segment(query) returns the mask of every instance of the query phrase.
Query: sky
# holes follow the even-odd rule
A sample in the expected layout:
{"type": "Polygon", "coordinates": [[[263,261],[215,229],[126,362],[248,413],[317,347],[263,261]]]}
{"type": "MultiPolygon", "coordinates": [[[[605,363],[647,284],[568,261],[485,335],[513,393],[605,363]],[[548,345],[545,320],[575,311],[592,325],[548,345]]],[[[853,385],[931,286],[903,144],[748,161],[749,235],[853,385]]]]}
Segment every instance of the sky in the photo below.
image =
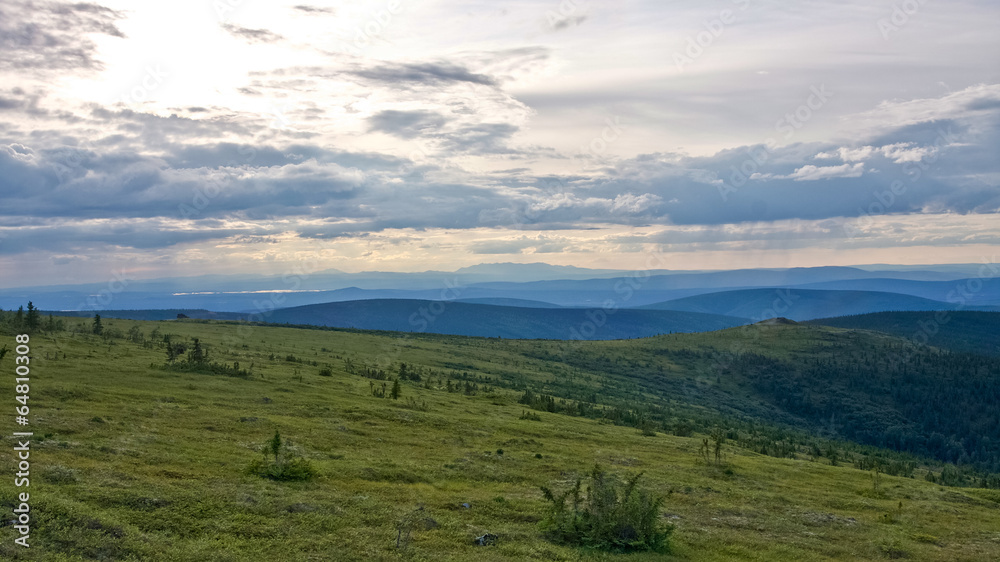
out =
{"type": "Polygon", "coordinates": [[[701,269],[869,264],[975,263],[998,260],[1000,195],[1000,3],[982,1],[654,1],[518,0],[506,2],[389,0],[321,2],[242,0],[74,3],[6,0],[0,6],[0,287],[38,285],[222,273],[278,274],[299,270],[388,271],[451,270],[480,263],[518,262],[628,269],[701,269]]]}

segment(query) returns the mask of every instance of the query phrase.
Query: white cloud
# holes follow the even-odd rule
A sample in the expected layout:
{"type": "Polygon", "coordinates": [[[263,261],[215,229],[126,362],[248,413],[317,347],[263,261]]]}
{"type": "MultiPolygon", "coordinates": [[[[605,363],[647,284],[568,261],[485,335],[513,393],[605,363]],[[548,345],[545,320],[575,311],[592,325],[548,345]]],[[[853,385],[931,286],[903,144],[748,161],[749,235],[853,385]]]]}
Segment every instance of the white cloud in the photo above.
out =
{"type": "Polygon", "coordinates": [[[833,159],[838,158],[845,162],[865,162],[875,156],[881,156],[897,164],[912,162],[918,162],[926,158],[932,157],[937,154],[940,149],[936,146],[919,146],[911,142],[903,142],[877,147],[872,146],[850,147],[840,147],[834,152],[820,152],[813,158],[820,159],[833,159]]]}
{"type": "Polygon", "coordinates": [[[803,166],[784,178],[799,181],[813,181],[825,179],[840,178],[854,178],[859,177],[863,174],[864,168],[864,163],[858,163],[856,164],[845,164],[840,166],[818,167],[814,165],[809,165],[803,166]]]}

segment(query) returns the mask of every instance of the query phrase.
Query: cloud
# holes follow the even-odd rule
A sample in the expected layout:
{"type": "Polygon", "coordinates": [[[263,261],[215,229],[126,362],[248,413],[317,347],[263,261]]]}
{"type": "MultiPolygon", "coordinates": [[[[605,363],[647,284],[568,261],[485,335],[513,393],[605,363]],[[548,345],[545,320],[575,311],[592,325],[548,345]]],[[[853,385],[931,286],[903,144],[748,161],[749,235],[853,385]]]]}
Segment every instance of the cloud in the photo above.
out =
{"type": "Polygon", "coordinates": [[[283,36],[264,29],[255,29],[247,28],[228,23],[223,23],[222,28],[234,36],[245,40],[251,43],[276,43],[284,40],[283,36]]]}
{"type": "Polygon", "coordinates": [[[662,198],[656,195],[647,193],[636,195],[630,193],[617,196],[611,204],[610,210],[613,212],[619,212],[633,214],[644,213],[662,201],[662,198]]]}
{"type": "Polygon", "coordinates": [[[887,130],[898,130],[906,126],[946,122],[958,119],[966,121],[973,127],[985,125],[977,123],[975,117],[979,115],[995,115],[1000,103],[1000,84],[979,84],[935,98],[922,98],[910,100],[891,100],[880,103],[876,108],[851,116],[850,121],[862,124],[860,133],[871,136],[887,130]]]}
{"type": "Polygon", "coordinates": [[[96,57],[97,46],[89,36],[93,34],[105,35],[120,38],[125,37],[115,24],[125,16],[119,12],[93,3],[38,2],[19,0],[8,0],[0,4],[0,43],[3,47],[4,54],[0,59],[0,71],[13,71],[38,75],[61,71],[94,71],[104,67],[96,57]]]}
{"type": "Polygon", "coordinates": [[[0,97],[0,110],[21,109],[24,105],[24,100],[21,99],[0,97]]]}
{"type": "Polygon", "coordinates": [[[485,154],[518,154],[522,152],[509,147],[508,143],[513,135],[520,129],[516,126],[505,123],[482,123],[478,124],[462,127],[444,136],[442,146],[444,150],[456,153],[485,154]]]}
{"type": "Polygon", "coordinates": [[[333,8],[310,6],[312,5],[296,5],[292,7],[293,10],[301,12],[308,14],[335,14],[336,12],[333,8]]]}
{"type": "Polygon", "coordinates": [[[372,116],[368,119],[371,131],[387,133],[401,138],[408,139],[439,133],[442,126],[446,124],[446,119],[440,114],[426,110],[414,111],[384,110],[372,116]]]}
{"type": "MultiPolygon", "coordinates": [[[[880,131],[877,137],[853,143],[802,143],[783,147],[747,146],[698,157],[666,153],[610,161],[588,173],[535,175],[531,166],[502,167],[486,175],[443,165],[454,155],[517,158],[529,163],[540,151],[511,145],[521,128],[511,123],[475,122],[464,116],[428,109],[383,109],[367,116],[367,128],[406,141],[423,137],[435,150],[422,165],[387,154],[345,150],[312,142],[259,144],[208,141],[256,131],[247,121],[230,118],[163,117],[135,111],[95,108],[90,122],[116,127],[124,137],[89,143],[63,135],[45,141],[0,144],[0,217],[9,222],[19,216],[49,220],[152,219],[291,221],[293,231],[304,237],[327,238],[398,229],[532,228],[538,230],[575,230],[620,225],[702,225],[708,227],[752,221],[813,220],[863,216],[894,182],[906,186],[881,213],[991,213],[1000,208],[997,164],[990,147],[1000,147],[1000,139],[986,127],[975,128],[956,118],[946,139],[930,135],[941,123],[918,123],[880,131]],[[190,218],[179,212],[183,205],[196,211],[190,218]],[[732,190],[725,199],[719,193],[728,185],[732,190]],[[817,162],[840,157],[844,163],[817,162]]],[[[978,110],[973,118],[981,124],[1000,117],[1000,109],[978,110]]]]}
{"type": "Polygon", "coordinates": [[[814,181],[835,178],[856,178],[862,176],[864,169],[864,163],[853,164],[845,164],[840,166],[818,167],[814,165],[808,165],[801,167],[785,178],[792,179],[796,181],[814,181]]]}
{"type": "Polygon", "coordinates": [[[816,155],[816,159],[826,159],[839,158],[846,162],[856,162],[869,160],[873,156],[879,155],[897,164],[909,162],[918,162],[937,153],[938,147],[932,146],[920,147],[911,142],[902,142],[879,147],[865,146],[856,148],[840,147],[834,152],[823,152],[816,155]]]}
{"type": "Polygon", "coordinates": [[[548,71],[554,57],[551,47],[536,45],[512,48],[472,51],[464,51],[454,56],[467,67],[479,69],[481,73],[493,78],[495,82],[501,83],[518,79],[543,75],[548,71]]]}
{"type": "Polygon", "coordinates": [[[43,224],[2,229],[4,242],[0,247],[0,255],[15,255],[24,253],[49,252],[74,253],[84,255],[94,252],[112,251],[116,248],[126,248],[138,250],[152,250],[246,234],[253,234],[263,230],[257,226],[247,226],[240,228],[189,228],[167,221],[132,220],[124,221],[91,220],[87,221],[48,221],[43,224]]]}
{"type": "Polygon", "coordinates": [[[556,31],[562,30],[578,26],[585,22],[589,17],[585,15],[560,18],[550,22],[551,28],[556,31]]]}
{"type": "MultiPolygon", "coordinates": [[[[344,240],[345,248],[402,233],[424,243],[443,230],[453,238],[447,254],[577,252],[584,237],[606,255],[651,243],[700,248],[723,244],[827,244],[841,235],[836,222],[864,217],[876,203],[886,219],[955,215],[971,221],[1000,209],[1000,91],[996,85],[980,85],[919,99],[880,99],[901,92],[936,92],[939,79],[962,89],[970,81],[927,72],[932,63],[899,58],[927,53],[910,45],[875,56],[831,31],[844,20],[811,24],[805,6],[794,9],[801,25],[789,26],[788,14],[768,7],[748,11],[680,77],[664,71],[655,40],[693,36],[703,19],[695,9],[670,11],[648,2],[641,7],[658,18],[621,19],[612,8],[595,5],[540,31],[538,8],[522,4],[446,13],[441,5],[394,20],[363,57],[324,51],[316,40],[347,41],[372,14],[343,5],[336,10],[307,4],[259,7],[263,30],[226,23],[226,47],[248,56],[226,61],[217,85],[211,69],[167,64],[200,57],[198,45],[165,54],[164,68],[205,71],[214,88],[172,81],[164,97],[131,107],[87,104],[53,80],[43,86],[0,86],[0,231],[34,235],[29,252],[113,252],[115,241],[167,257],[185,247],[225,245],[227,252],[274,256],[319,239],[344,240]],[[787,146],[759,144],[780,117],[804,107],[813,113],[787,146]],[[620,116],[621,135],[600,158],[574,158],[580,150],[620,116]],[[829,105],[816,109],[810,100],[809,84],[839,84],[829,105]],[[287,38],[282,47],[303,54],[279,60],[261,56],[258,48],[287,38]],[[914,76],[910,81],[872,80],[873,70],[889,58],[891,71],[914,76]],[[609,41],[590,49],[572,28],[580,25],[609,41]],[[792,44],[813,50],[780,47],[791,29],[810,40],[792,44]],[[295,127],[274,127],[274,109],[295,127]],[[846,112],[847,134],[831,132],[846,112]],[[827,47],[850,64],[819,56],[827,47]],[[418,163],[406,158],[418,145],[425,148],[418,163]],[[896,184],[904,188],[889,201],[884,193],[896,184]],[[618,239],[596,239],[608,231],[622,234],[618,239]],[[758,44],[758,52],[730,48],[758,44]]],[[[116,39],[100,38],[110,56],[98,55],[95,33],[118,37],[119,14],[92,4],[61,4],[74,14],[16,0],[1,6],[0,32],[13,46],[68,74],[122,58],[116,39]],[[41,44],[26,41],[33,21],[41,44]]],[[[898,241],[889,222],[870,236],[898,241]]],[[[962,237],[942,227],[937,239],[962,242],[962,237]]],[[[108,85],[129,70],[117,67],[107,73],[108,85]]],[[[857,13],[854,5],[822,14],[857,13]]],[[[902,228],[916,240],[919,225],[902,228]]],[[[218,31],[218,23],[210,18],[203,27],[218,31]]],[[[142,30],[137,17],[126,29],[142,30]]]]}
{"type": "Polygon", "coordinates": [[[434,86],[450,83],[460,82],[492,86],[497,84],[494,80],[488,76],[471,72],[467,68],[448,62],[429,62],[425,63],[383,63],[376,66],[345,71],[348,74],[393,88],[404,88],[416,85],[434,86]]]}
{"type": "Polygon", "coordinates": [[[875,147],[869,146],[865,146],[858,148],[839,147],[835,152],[821,152],[814,157],[820,159],[830,159],[839,158],[846,162],[854,162],[866,160],[872,156],[875,152],[875,147]]]}

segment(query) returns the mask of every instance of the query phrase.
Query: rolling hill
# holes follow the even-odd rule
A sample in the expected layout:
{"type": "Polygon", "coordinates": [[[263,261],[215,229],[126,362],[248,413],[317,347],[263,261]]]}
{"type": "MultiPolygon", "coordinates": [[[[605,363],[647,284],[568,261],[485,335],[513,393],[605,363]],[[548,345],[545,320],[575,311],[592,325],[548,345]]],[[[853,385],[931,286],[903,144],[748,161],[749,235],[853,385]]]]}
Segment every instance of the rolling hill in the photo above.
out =
{"type": "Polygon", "coordinates": [[[468,298],[464,299],[457,299],[453,302],[459,302],[473,304],[483,304],[499,306],[506,306],[526,308],[562,308],[561,306],[552,303],[534,300],[503,298],[468,298]]]}
{"type": "Polygon", "coordinates": [[[949,303],[951,309],[959,304],[966,306],[993,306],[1000,305],[1000,279],[987,268],[983,272],[987,277],[975,277],[943,281],[931,281],[877,278],[819,282],[800,285],[796,287],[802,289],[847,290],[890,292],[915,296],[949,303]]]}
{"type": "Polygon", "coordinates": [[[406,332],[424,332],[455,335],[525,339],[595,339],[604,340],[637,338],[674,332],[694,332],[715,330],[745,324],[745,319],[702,313],[623,309],[607,313],[601,310],[570,308],[534,308],[455,302],[396,299],[339,302],[280,309],[265,316],[265,322],[280,324],[306,324],[320,326],[406,332]]]}
{"type": "Polygon", "coordinates": [[[757,320],[779,316],[799,321],[828,317],[884,311],[941,310],[953,309],[955,305],[908,295],[869,291],[848,291],[789,289],[770,288],[718,292],[668,301],[640,307],[651,310],[673,310],[741,317],[757,320]]]}

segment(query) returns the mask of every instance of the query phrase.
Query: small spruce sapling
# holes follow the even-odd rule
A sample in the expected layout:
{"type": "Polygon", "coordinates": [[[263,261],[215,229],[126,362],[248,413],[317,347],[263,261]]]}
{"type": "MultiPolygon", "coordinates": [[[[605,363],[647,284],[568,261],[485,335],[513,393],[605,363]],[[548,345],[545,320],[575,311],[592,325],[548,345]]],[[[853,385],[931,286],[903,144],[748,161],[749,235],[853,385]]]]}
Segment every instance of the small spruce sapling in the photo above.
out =
{"type": "Polygon", "coordinates": [[[282,440],[279,431],[276,430],[275,434],[269,442],[268,446],[270,450],[274,456],[276,462],[278,462],[279,455],[281,448],[282,444],[282,440]]]}

